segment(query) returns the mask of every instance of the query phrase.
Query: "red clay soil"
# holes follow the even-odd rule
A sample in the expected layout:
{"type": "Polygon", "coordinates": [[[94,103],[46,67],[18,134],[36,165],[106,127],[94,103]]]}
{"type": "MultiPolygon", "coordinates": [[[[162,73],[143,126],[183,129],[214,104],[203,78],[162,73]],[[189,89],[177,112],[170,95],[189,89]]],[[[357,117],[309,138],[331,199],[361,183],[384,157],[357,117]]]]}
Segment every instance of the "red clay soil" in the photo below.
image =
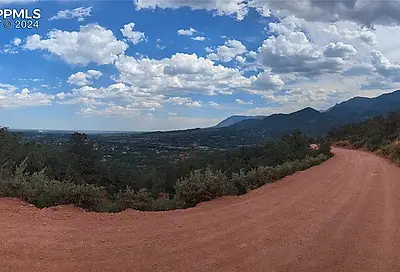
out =
{"type": "Polygon", "coordinates": [[[192,209],[156,213],[128,211],[117,214],[101,214],[84,212],[71,206],[67,206],[40,210],[15,199],[0,199],[0,271],[75,271],[229,271],[363,271],[400,271],[400,169],[384,159],[369,153],[334,148],[336,156],[323,164],[293,175],[273,184],[269,184],[242,197],[226,197],[202,204],[192,209]]]}

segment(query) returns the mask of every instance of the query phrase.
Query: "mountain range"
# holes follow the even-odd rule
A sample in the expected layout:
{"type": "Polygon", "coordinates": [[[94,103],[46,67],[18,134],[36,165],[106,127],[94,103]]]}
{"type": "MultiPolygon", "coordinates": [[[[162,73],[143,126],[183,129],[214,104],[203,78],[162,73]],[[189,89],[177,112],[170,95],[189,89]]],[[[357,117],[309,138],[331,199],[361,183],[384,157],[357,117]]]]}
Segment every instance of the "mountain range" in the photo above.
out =
{"type": "Polygon", "coordinates": [[[230,117],[220,122],[216,127],[218,128],[227,127],[239,122],[246,120],[261,120],[265,118],[267,116],[249,116],[235,115],[230,117]]]}
{"type": "Polygon", "coordinates": [[[298,129],[309,135],[322,135],[329,131],[333,126],[340,126],[351,123],[356,123],[373,117],[385,115],[391,111],[400,110],[400,89],[391,93],[384,94],[374,98],[356,97],[338,104],[323,112],[317,110],[310,107],[288,114],[274,114],[270,116],[232,116],[219,123],[216,127],[228,130],[260,130],[272,136],[289,132],[298,129]]]}

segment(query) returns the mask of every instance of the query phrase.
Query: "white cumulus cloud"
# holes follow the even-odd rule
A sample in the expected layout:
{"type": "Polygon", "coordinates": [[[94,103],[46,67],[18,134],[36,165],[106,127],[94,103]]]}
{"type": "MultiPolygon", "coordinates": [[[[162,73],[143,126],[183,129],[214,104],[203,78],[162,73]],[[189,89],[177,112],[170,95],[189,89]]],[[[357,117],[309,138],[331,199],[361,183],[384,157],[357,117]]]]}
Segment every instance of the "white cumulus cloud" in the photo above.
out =
{"type": "Polygon", "coordinates": [[[336,57],[344,59],[349,57],[349,56],[357,54],[357,50],[351,45],[349,44],[345,44],[342,42],[339,42],[335,43],[330,43],[326,45],[323,52],[324,56],[336,58],[336,57]]]}
{"type": "Polygon", "coordinates": [[[385,78],[387,78],[394,82],[400,82],[400,64],[395,64],[390,62],[380,51],[375,50],[371,52],[372,64],[375,68],[377,73],[385,78]]]}
{"type": "Polygon", "coordinates": [[[146,38],[145,34],[144,32],[134,31],[135,23],[131,22],[131,23],[124,25],[124,28],[120,30],[125,38],[126,38],[135,45],[145,40],[146,38]]]}
{"type": "Polygon", "coordinates": [[[153,8],[153,9],[157,7],[162,8],[172,8],[174,9],[182,7],[189,7],[195,10],[204,9],[209,11],[213,11],[215,15],[230,15],[235,16],[239,20],[243,20],[248,11],[248,8],[244,1],[234,0],[204,0],[206,1],[192,0],[179,1],[173,0],[134,0],[137,9],[149,8],[153,8]]]}
{"type": "Polygon", "coordinates": [[[22,43],[22,40],[19,38],[14,38],[14,40],[12,42],[13,45],[18,46],[22,43]]]}
{"type": "Polygon", "coordinates": [[[236,56],[241,55],[247,51],[246,46],[243,45],[241,41],[235,40],[227,40],[224,45],[217,47],[216,51],[215,52],[208,55],[206,56],[211,60],[225,62],[229,62],[233,60],[236,56]]]}
{"type": "Polygon", "coordinates": [[[251,101],[247,102],[240,99],[235,99],[235,102],[240,105],[251,105],[254,103],[251,101]]]}
{"type": "Polygon", "coordinates": [[[193,37],[190,39],[197,41],[204,41],[205,39],[205,37],[201,36],[196,36],[198,37],[193,37]]]}
{"type": "Polygon", "coordinates": [[[177,31],[178,35],[191,36],[193,36],[195,32],[198,32],[193,28],[189,28],[191,29],[181,29],[177,31]]]}
{"type": "Polygon", "coordinates": [[[105,28],[97,24],[90,24],[85,26],[81,26],[79,32],[73,31],[52,30],[47,34],[47,38],[42,38],[38,33],[27,37],[24,46],[25,50],[45,50],[60,57],[67,63],[74,64],[86,65],[92,62],[96,63],[100,65],[113,63],[118,57],[118,55],[124,53],[128,46],[127,44],[122,41],[117,40],[112,31],[105,28]]]}
{"type": "Polygon", "coordinates": [[[79,8],[63,10],[59,11],[56,15],[50,18],[49,21],[55,20],[66,19],[73,19],[77,18],[79,22],[81,22],[85,20],[85,18],[91,16],[92,7],[77,7],[79,8]]]}
{"type": "Polygon", "coordinates": [[[188,54],[178,53],[170,57],[159,60],[146,58],[136,59],[129,56],[121,55],[115,65],[120,74],[118,78],[119,81],[149,93],[173,93],[177,94],[194,93],[210,95],[214,95],[225,92],[230,92],[234,89],[246,86],[250,84],[249,79],[243,76],[238,69],[225,67],[221,65],[216,65],[213,61],[200,57],[195,54],[188,54]]]}
{"type": "Polygon", "coordinates": [[[102,76],[102,73],[100,71],[94,70],[89,70],[85,73],[86,72],[78,72],[74,74],[73,74],[68,78],[67,82],[72,85],[83,86],[90,84],[92,79],[97,79],[102,76]]]}
{"type": "Polygon", "coordinates": [[[41,106],[45,106],[50,104],[55,97],[52,95],[40,92],[31,92],[28,88],[24,88],[19,91],[17,87],[13,85],[0,83],[0,108],[19,108],[41,106]]]}
{"type": "Polygon", "coordinates": [[[221,107],[220,104],[214,101],[209,101],[208,104],[212,107],[218,109],[221,107]]]}
{"type": "Polygon", "coordinates": [[[399,24],[400,20],[400,0],[382,1],[350,0],[326,0],[322,1],[308,0],[288,1],[266,0],[250,0],[246,1],[236,0],[206,0],[202,1],[196,0],[187,0],[183,1],[171,0],[134,0],[137,9],[171,8],[174,9],[182,7],[189,7],[194,10],[202,9],[210,11],[215,15],[224,15],[233,16],[242,21],[248,13],[249,9],[254,9],[263,16],[270,16],[273,12],[275,16],[284,17],[290,15],[294,15],[312,21],[319,21],[330,22],[340,20],[350,20],[368,26],[375,24],[399,24]]]}

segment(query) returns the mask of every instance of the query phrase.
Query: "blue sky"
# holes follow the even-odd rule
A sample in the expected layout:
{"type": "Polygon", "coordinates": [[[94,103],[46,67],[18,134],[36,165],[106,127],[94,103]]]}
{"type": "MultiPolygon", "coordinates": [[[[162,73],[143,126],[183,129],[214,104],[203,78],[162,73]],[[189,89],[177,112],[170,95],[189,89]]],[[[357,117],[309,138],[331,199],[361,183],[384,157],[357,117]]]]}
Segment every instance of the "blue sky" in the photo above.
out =
{"type": "Polygon", "coordinates": [[[6,29],[0,25],[0,125],[14,128],[108,130],[164,130],[211,126],[232,114],[267,115],[278,112],[290,112],[308,106],[325,109],[340,101],[359,95],[374,96],[397,89],[400,81],[400,55],[397,51],[399,40],[394,38],[400,33],[397,15],[385,12],[398,6],[389,6],[399,1],[386,1],[377,15],[366,11],[374,9],[373,3],[366,5],[357,0],[354,6],[345,6],[339,1],[332,1],[332,9],[305,0],[301,10],[296,3],[264,0],[239,1],[235,0],[180,1],[166,0],[105,1],[26,1],[0,0],[1,8],[40,8],[39,29],[6,29]]]}

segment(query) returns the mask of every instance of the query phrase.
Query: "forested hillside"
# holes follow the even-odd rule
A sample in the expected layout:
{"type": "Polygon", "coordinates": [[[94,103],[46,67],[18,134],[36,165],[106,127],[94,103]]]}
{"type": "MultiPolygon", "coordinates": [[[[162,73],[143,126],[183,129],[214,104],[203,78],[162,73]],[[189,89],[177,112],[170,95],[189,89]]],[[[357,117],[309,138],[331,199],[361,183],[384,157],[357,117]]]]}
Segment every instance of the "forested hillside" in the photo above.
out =
{"type": "Polygon", "coordinates": [[[227,118],[216,125],[217,128],[227,127],[242,121],[247,120],[261,120],[265,118],[267,116],[241,116],[236,115],[227,118]]]}
{"type": "Polygon", "coordinates": [[[328,134],[328,138],[332,141],[336,142],[337,145],[342,146],[350,145],[351,147],[358,148],[363,148],[372,151],[377,151],[377,153],[388,157],[398,163],[400,163],[400,111],[390,113],[384,117],[378,117],[372,118],[364,122],[355,124],[351,124],[338,128],[332,129],[328,134]]]}
{"type": "Polygon", "coordinates": [[[260,146],[235,148],[235,149],[193,153],[176,161],[157,167],[151,167],[138,163],[133,163],[127,158],[119,158],[106,162],[97,144],[89,140],[86,134],[74,133],[68,142],[62,145],[42,144],[22,139],[21,135],[11,133],[3,127],[0,131],[0,163],[1,169],[0,192],[2,196],[20,197],[40,207],[71,203],[93,210],[108,211],[117,211],[129,208],[144,210],[160,210],[189,207],[203,201],[227,194],[241,194],[294,172],[322,162],[331,155],[329,146],[322,143],[319,150],[310,149],[308,139],[298,131],[274,141],[269,141],[260,146]]]}
{"type": "Polygon", "coordinates": [[[223,129],[232,132],[230,133],[241,131],[254,134],[261,131],[265,135],[272,137],[280,136],[286,133],[290,133],[296,129],[300,129],[304,134],[314,137],[325,135],[334,126],[340,126],[353,123],[357,123],[377,116],[383,116],[387,114],[391,111],[400,110],[400,90],[391,93],[383,94],[374,98],[360,97],[356,97],[338,104],[327,110],[321,112],[309,107],[303,109],[289,114],[276,114],[260,119],[247,119],[239,122],[235,122],[231,125],[223,129]]]}

